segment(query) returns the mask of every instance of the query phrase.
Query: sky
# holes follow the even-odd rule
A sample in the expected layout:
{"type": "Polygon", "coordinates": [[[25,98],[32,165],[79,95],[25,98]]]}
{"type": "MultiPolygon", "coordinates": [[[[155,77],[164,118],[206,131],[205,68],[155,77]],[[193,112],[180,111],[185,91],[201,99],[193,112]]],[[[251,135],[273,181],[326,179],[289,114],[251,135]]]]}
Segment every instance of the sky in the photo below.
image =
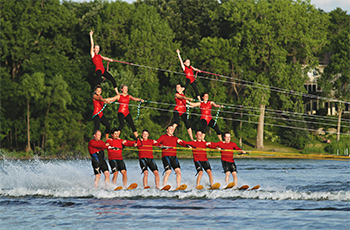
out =
{"type": "MultiPolygon", "coordinates": [[[[317,9],[320,8],[324,10],[325,12],[329,12],[339,7],[344,11],[347,11],[347,14],[350,14],[350,0],[311,0],[311,4],[316,6],[317,9]]],[[[79,2],[90,2],[90,0],[72,0],[70,1],[79,2]]],[[[125,0],[125,2],[131,3],[135,1],[133,0],[125,0]]],[[[108,1],[112,1],[114,0],[110,0],[108,1]]]]}

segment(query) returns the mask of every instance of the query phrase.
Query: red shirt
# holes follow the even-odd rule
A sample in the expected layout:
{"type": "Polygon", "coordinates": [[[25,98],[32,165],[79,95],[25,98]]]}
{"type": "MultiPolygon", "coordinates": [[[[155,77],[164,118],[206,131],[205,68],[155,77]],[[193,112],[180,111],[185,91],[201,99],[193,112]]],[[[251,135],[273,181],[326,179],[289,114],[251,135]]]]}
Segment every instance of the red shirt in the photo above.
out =
{"type": "Polygon", "coordinates": [[[197,148],[192,148],[193,156],[193,158],[194,162],[199,161],[208,161],[207,156],[206,147],[207,149],[207,143],[211,144],[210,142],[200,141],[194,140],[196,141],[192,141],[188,142],[182,141],[186,144],[188,144],[197,148]]]}
{"type": "MultiPolygon", "coordinates": [[[[180,99],[176,97],[175,96],[176,105],[174,109],[174,110],[178,111],[180,116],[184,113],[186,112],[186,99],[180,99]]],[[[178,93],[180,95],[184,97],[186,95],[178,93]]]]}
{"type": "Polygon", "coordinates": [[[101,56],[102,55],[97,54],[96,53],[92,59],[93,62],[96,68],[95,67],[95,72],[97,72],[97,70],[101,70],[103,75],[105,71],[102,60],[103,60],[101,56]]]}
{"type": "Polygon", "coordinates": [[[88,148],[89,152],[91,155],[100,151],[108,148],[105,143],[105,142],[101,140],[99,141],[95,141],[97,140],[94,139],[90,140],[88,144],[88,148]]]}
{"type": "Polygon", "coordinates": [[[186,78],[189,79],[190,79],[190,83],[193,83],[195,80],[193,72],[193,68],[192,66],[188,67],[185,65],[185,68],[184,73],[186,74],[186,78]]]}
{"type": "MultiPolygon", "coordinates": [[[[177,146],[177,142],[178,138],[174,136],[170,136],[166,134],[165,134],[161,136],[160,136],[158,140],[157,141],[158,145],[162,145],[161,144],[167,147],[175,147],[177,146]]],[[[173,149],[162,149],[162,157],[167,156],[176,156],[177,154],[177,152],[175,148],[173,149]]]]}
{"type": "Polygon", "coordinates": [[[144,158],[149,158],[153,159],[153,146],[158,146],[158,145],[157,141],[150,139],[146,139],[148,140],[142,140],[142,147],[140,140],[137,141],[137,145],[139,153],[139,159],[144,158]]]}
{"type": "Polygon", "coordinates": [[[206,101],[208,102],[201,102],[200,107],[201,115],[200,119],[203,119],[207,121],[207,123],[208,125],[211,119],[212,119],[211,110],[212,108],[211,101],[206,101]]]}
{"type": "MultiPolygon", "coordinates": [[[[111,138],[113,139],[108,139],[106,142],[110,144],[110,146],[115,147],[120,149],[118,150],[108,149],[108,159],[111,160],[123,160],[122,153],[123,144],[121,143],[125,140],[121,139],[115,139],[111,138]]],[[[125,146],[130,146],[131,143],[131,147],[134,142],[132,141],[128,141],[128,139],[124,145],[125,146]]]]}
{"type": "Polygon", "coordinates": [[[242,150],[235,144],[237,143],[231,142],[227,143],[223,142],[217,142],[215,145],[220,148],[225,149],[220,151],[221,153],[221,160],[223,161],[230,162],[234,162],[233,155],[233,151],[231,150],[242,150]]]}
{"type": "MultiPolygon", "coordinates": [[[[104,105],[104,102],[102,101],[97,100],[93,99],[93,105],[94,109],[93,112],[93,116],[99,112],[100,111],[101,111],[104,105]]],[[[101,118],[103,116],[103,112],[101,112],[97,115],[101,118]]],[[[100,98],[102,98],[101,94],[99,97],[100,98]]]]}
{"type": "Polygon", "coordinates": [[[127,96],[121,95],[120,96],[120,97],[118,101],[120,103],[118,111],[118,113],[123,113],[124,117],[126,117],[129,113],[129,107],[130,95],[125,95],[127,96]]]}

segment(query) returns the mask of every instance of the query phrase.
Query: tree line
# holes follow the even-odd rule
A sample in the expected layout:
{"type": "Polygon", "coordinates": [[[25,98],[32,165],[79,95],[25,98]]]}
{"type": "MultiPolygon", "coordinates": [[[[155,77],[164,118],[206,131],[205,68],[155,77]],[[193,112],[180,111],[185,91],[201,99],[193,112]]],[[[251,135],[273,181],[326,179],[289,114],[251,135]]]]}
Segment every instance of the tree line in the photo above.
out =
{"type": "MultiPolygon", "coordinates": [[[[307,0],[294,1],[290,0],[273,1],[239,0],[235,1],[223,0],[139,0],[131,4],[120,1],[111,2],[99,0],[80,3],[68,1],[50,0],[34,1],[28,0],[14,1],[0,0],[1,12],[1,148],[18,151],[38,148],[54,153],[67,151],[86,152],[87,141],[92,138],[93,124],[91,120],[94,66],[90,56],[89,30],[94,30],[94,39],[101,47],[101,54],[110,58],[155,68],[146,68],[114,62],[109,63],[109,70],[116,80],[118,85],[127,84],[131,95],[151,101],[174,104],[175,84],[185,84],[185,76],[173,72],[182,72],[175,50],[180,48],[182,57],[190,59],[192,65],[202,70],[226,76],[205,75],[197,80],[200,93],[208,92],[211,101],[231,105],[231,113],[219,114],[227,119],[216,120],[223,131],[229,131],[242,141],[248,138],[256,138],[255,148],[263,148],[264,133],[277,135],[283,144],[302,149],[308,141],[308,129],[319,128],[312,124],[295,122],[280,114],[275,117],[265,116],[269,109],[298,113],[304,113],[303,97],[299,94],[289,94],[284,91],[306,93],[304,85],[308,75],[302,74],[304,69],[317,67],[320,59],[326,52],[333,52],[332,59],[322,78],[323,95],[345,101],[350,101],[349,90],[350,75],[349,64],[349,14],[339,8],[329,13],[316,8],[307,0]],[[341,75],[334,84],[333,75],[341,75]],[[302,129],[291,129],[283,127],[297,127],[302,129]],[[269,126],[263,123],[274,124],[269,126]]],[[[166,125],[172,122],[172,106],[157,104],[157,109],[142,109],[135,125],[140,130],[147,129],[155,139],[162,134],[166,125]]],[[[108,105],[104,111],[113,128],[117,126],[117,105],[108,105]]],[[[102,85],[104,98],[115,95],[111,82],[105,81],[102,85]]],[[[186,128],[181,124],[176,134],[186,140],[186,128]]],[[[199,116],[190,116],[194,129],[199,126],[199,116]]],[[[133,132],[126,126],[122,133],[122,138],[128,138],[133,132]]],[[[206,139],[215,141],[215,133],[209,132],[206,139]]],[[[188,88],[186,95],[193,97],[193,88],[188,88]]],[[[136,116],[136,107],[131,107],[132,116],[136,116]]],[[[340,131],[345,132],[350,129],[342,127],[340,131]]],[[[301,115],[297,120],[305,119],[301,115]]]]}

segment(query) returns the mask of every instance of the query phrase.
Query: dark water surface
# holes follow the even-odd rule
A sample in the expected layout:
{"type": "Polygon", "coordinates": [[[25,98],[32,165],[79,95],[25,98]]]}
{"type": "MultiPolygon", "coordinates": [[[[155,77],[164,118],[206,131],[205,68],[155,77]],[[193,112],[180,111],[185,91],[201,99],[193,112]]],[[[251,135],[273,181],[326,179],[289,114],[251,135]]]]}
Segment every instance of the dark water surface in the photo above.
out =
{"type": "MultiPolygon", "coordinates": [[[[255,191],[223,190],[203,190],[199,191],[195,189],[195,171],[193,160],[180,160],[182,171],[182,182],[188,185],[187,191],[161,191],[154,189],[154,178],[152,173],[149,177],[150,190],[142,190],[142,177],[138,160],[126,160],[129,183],[137,182],[139,186],[136,190],[114,191],[115,186],[111,185],[106,189],[102,180],[98,189],[93,188],[93,173],[90,160],[52,160],[48,161],[36,160],[0,160],[0,229],[88,229],[99,228],[126,229],[131,228],[156,229],[310,229],[350,229],[350,161],[345,161],[282,159],[237,159],[239,186],[246,184],[252,187],[259,184],[261,188],[255,191]]],[[[224,185],[224,177],[220,160],[210,160],[213,171],[214,181],[224,185]]],[[[208,176],[204,175],[201,183],[205,188],[209,187],[208,176]]],[[[170,186],[175,187],[175,177],[173,172],[169,180],[170,186]]],[[[162,169],[161,160],[156,160],[158,167],[162,169]]],[[[121,178],[118,177],[117,185],[121,185],[121,178]]]]}

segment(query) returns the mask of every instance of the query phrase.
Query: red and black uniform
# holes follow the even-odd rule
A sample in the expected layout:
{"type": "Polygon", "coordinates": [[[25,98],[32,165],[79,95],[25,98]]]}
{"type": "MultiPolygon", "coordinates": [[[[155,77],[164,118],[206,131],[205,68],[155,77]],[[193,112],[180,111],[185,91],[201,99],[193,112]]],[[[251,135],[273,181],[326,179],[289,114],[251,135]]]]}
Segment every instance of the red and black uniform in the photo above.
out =
{"type": "Polygon", "coordinates": [[[93,139],[89,141],[88,145],[88,149],[91,157],[93,170],[94,170],[94,175],[99,174],[102,172],[108,171],[108,167],[104,156],[104,149],[107,149],[106,143],[102,141],[103,140],[97,141],[94,139],[93,139]]]}
{"type": "Polygon", "coordinates": [[[242,150],[233,142],[225,143],[227,142],[219,142],[214,145],[218,148],[221,148],[221,158],[222,164],[224,171],[225,172],[229,171],[232,172],[236,171],[237,173],[237,170],[235,162],[233,158],[233,150],[242,150]]]}
{"type": "Polygon", "coordinates": [[[93,64],[95,65],[95,69],[96,77],[94,80],[96,85],[101,84],[102,79],[100,78],[103,76],[105,77],[112,82],[113,86],[113,88],[116,88],[117,86],[116,82],[112,75],[107,71],[105,71],[102,60],[103,60],[101,55],[96,53],[92,59],[93,64]]]}
{"type": "MultiPolygon", "coordinates": [[[[174,124],[175,122],[178,126],[180,122],[180,116],[181,118],[185,124],[186,128],[187,129],[191,128],[190,122],[187,120],[186,103],[186,99],[180,99],[175,96],[176,105],[174,109],[174,124]]],[[[185,95],[184,94],[176,93],[179,94],[181,96],[185,97],[185,95]]]]}
{"type": "Polygon", "coordinates": [[[211,127],[216,131],[217,135],[220,135],[221,133],[218,126],[212,118],[211,111],[212,108],[211,101],[206,101],[208,102],[201,102],[200,104],[201,118],[200,116],[201,132],[205,134],[207,130],[208,125],[209,126],[211,127]]]}
{"type": "Polygon", "coordinates": [[[184,64],[185,68],[184,72],[186,75],[186,83],[184,87],[184,88],[188,88],[187,87],[190,83],[192,87],[195,92],[197,98],[200,95],[198,90],[196,80],[193,73],[193,68],[192,66],[188,67],[185,65],[184,64]]]}
{"type": "Polygon", "coordinates": [[[137,131],[130,114],[129,109],[130,95],[123,95],[121,94],[119,99],[118,101],[120,105],[119,106],[118,113],[119,127],[118,129],[122,130],[124,126],[124,118],[130,126],[133,132],[135,132],[137,131]]]}
{"type": "MultiPolygon", "coordinates": [[[[123,146],[122,142],[125,140],[121,139],[107,139],[109,140],[105,141],[111,145],[108,145],[117,149],[108,149],[108,155],[109,163],[111,167],[112,171],[112,173],[119,171],[126,170],[126,168],[125,164],[123,160],[122,153],[123,146]]],[[[126,141],[126,142],[124,145],[126,145],[134,142],[131,141],[126,141]]]]}
{"type": "MultiPolygon", "coordinates": [[[[110,133],[110,125],[107,119],[101,110],[103,109],[104,103],[103,101],[93,99],[93,106],[94,108],[92,118],[94,122],[94,125],[95,129],[93,130],[99,130],[100,128],[100,123],[102,123],[106,128],[105,132],[108,133],[110,133]]],[[[98,98],[102,98],[101,94],[98,98]]]]}
{"type": "Polygon", "coordinates": [[[157,141],[150,139],[146,139],[148,140],[137,140],[137,146],[139,154],[139,161],[142,172],[146,171],[148,167],[152,172],[157,170],[158,171],[157,165],[154,160],[153,153],[153,146],[158,146],[158,145],[157,141]]]}
{"type": "MultiPolygon", "coordinates": [[[[170,136],[166,134],[163,135],[158,138],[157,142],[159,146],[163,145],[164,146],[162,150],[162,160],[165,171],[173,169],[180,168],[179,162],[177,158],[177,153],[176,149],[178,138],[174,136],[170,136]]],[[[184,145],[182,143],[180,141],[180,145],[184,145]]]]}
{"type": "Polygon", "coordinates": [[[192,150],[193,154],[193,158],[194,162],[197,172],[203,171],[203,167],[205,171],[211,169],[207,156],[206,148],[209,147],[211,148],[215,148],[215,146],[213,147],[212,146],[211,142],[201,141],[194,140],[196,141],[185,142],[184,140],[184,143],[189,145],[193,147],[192,150]]]}

